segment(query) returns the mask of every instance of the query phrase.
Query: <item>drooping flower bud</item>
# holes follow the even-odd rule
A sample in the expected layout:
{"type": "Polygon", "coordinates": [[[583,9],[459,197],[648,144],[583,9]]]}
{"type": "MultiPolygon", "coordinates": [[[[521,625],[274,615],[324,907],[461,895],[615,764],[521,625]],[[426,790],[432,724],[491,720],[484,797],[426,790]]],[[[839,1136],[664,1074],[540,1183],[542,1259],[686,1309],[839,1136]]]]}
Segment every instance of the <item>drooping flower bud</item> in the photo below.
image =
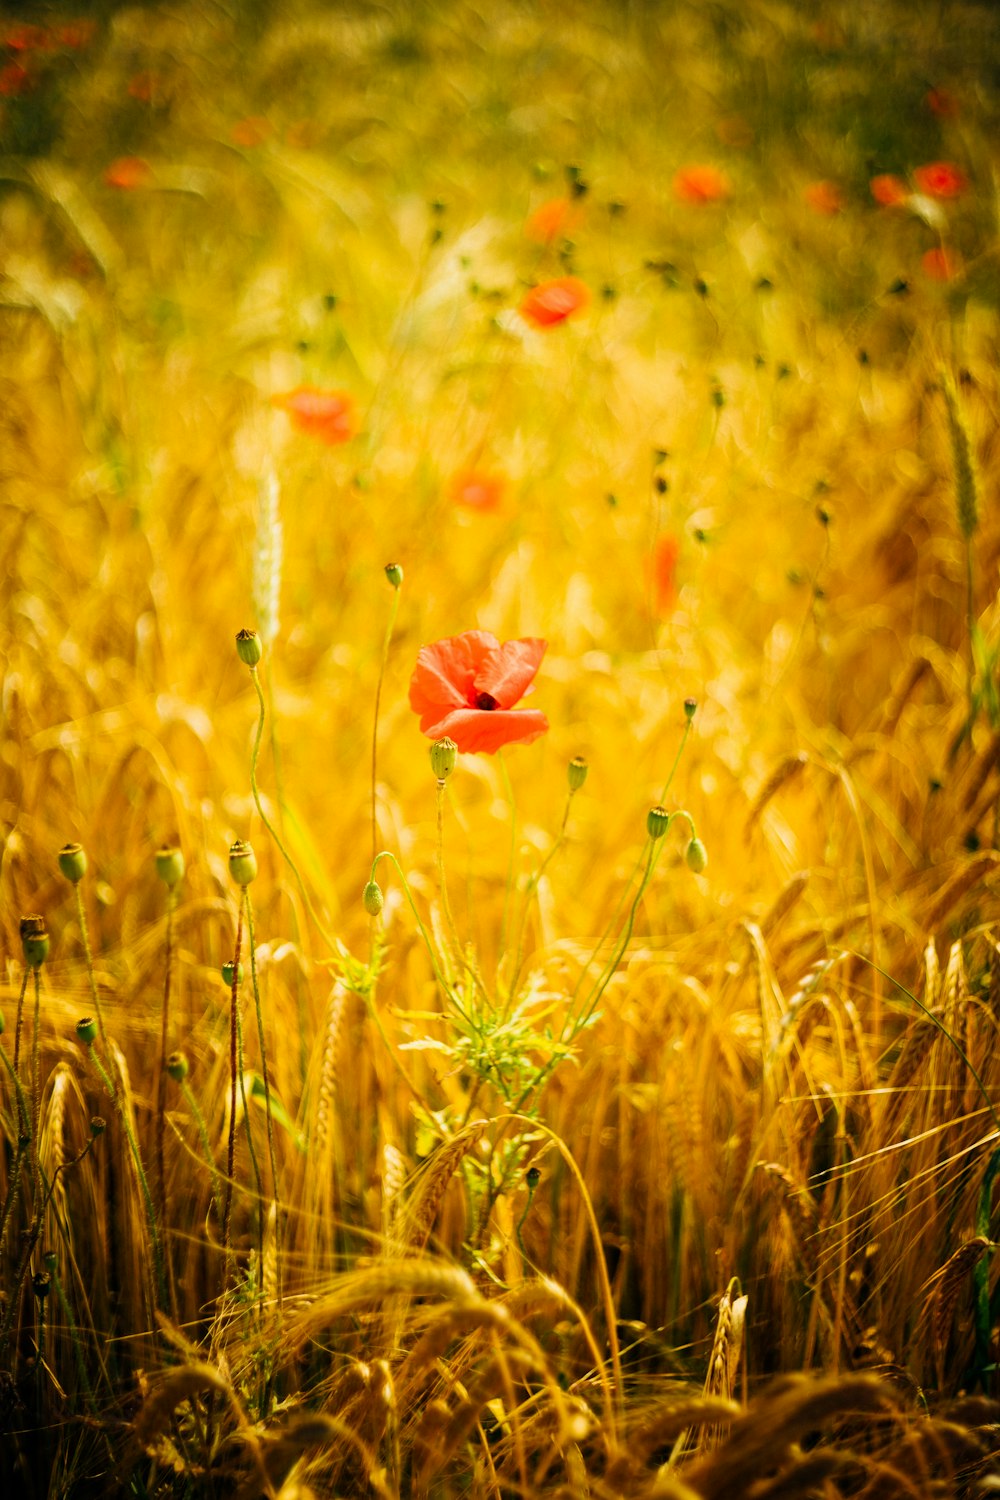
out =
{"type": "Polygon", "coordinates": [[[568,783],[570,791],[575,794],[585,783],[589,769],[587,761],[584,757],[577,755],[568,764],[568,783]]]}
{"type": "Polygon", "coordinates": [[[189,1069],[188,1059],[182,1051],[174,1051],[166,1059],[165,1066],[168,1074],[173,1081],[180,1083],[187,1077],[189,1069]]]}
{"type": "Polygon", "coordinates": [[[669,827],[670,815],[662,805],[656,805],[648,811],[646,823],[648,836],[655,841],[663,837],[669,827]]]}
{"type": "Polygon", "coordinates": [[[159,878],[168,888],[172,888],[178,884],[185,874],[185,859],[181,850],[174,846],[162,846],[155,854],[156,871],[159,878]]]}
{"type": "Polygon", "coordinates": [[[363,902],[365,910],[369,916],[374,917],[378,916],[383,908],[384,901],[383,894],[380,887],[376,881],[372,880],[365,885],[363,892],[363,902]]]}
{"type": "Polygon", "coordinates": [[[98,1024],[94,1018],[87,1016],[79,1020],[76,1025],[76,1034],[78,1039],[87,1046],[93,1045],[98,1033],[98,1024]]]}
{"type": "Polygon", "coordinates": [[[63,846],[58,855],[58,862],[60,870],[66,879],[75,884],[79,882],[86,873],[87,865],[86,853],[80,844],[70,842],[63,846]]]}
{"type": "Polygon", "coordinates": [[[249,667],[255,667],[262,658],[262,646],[256,631],[244,627],[236,634],[236,648],[240,661],[249,667]]]}
{"type": "Polygon", "coordinates": [[[430,747],[430,759],[433,772],[439,782],[443,783],[453,771],[457,763],[457,756],[458,752],[456,743],[448,736],[433,742],[430,747]]]}
{"type": "Polygon", "coordinates": [[[237,840],[232,845],[229,852],[229,865],[231,876],[238,885],[246,887],[254,880],[257,874],[257,860],[251,844],[247,841],[237,840]]]}
{"type": "Polygon", "coordinates": [[[50,943],[44,917],[37,915],[31,915],[22,918],[20,922],[20,934],[25,962],[32,968],[37,969],[43,964],[48,955],[50,943]]]}
{"type": "Polygon", "coordinates": [[[228,961],[222,965],[221,972],[222,979],[228,988],[232,987],[235,971],[238,984],[242,984],[244,973],[243,963],[240,963],[237,968],[232,961],[228,961]]]}
{"type": "Polygon", "coordinates": [[[693,836],[687,846],[685,858],[689,869],[696,874],[702,874],[707,866],[708,860],[707,851],[704,845],[697,836],[693,836]]]}
{"type": "Polygon", "coordinates": [[[392,563],[385,566],[385,575],[389,583],[394,589],[398,590],[402,583],[404,575],[402,567],[397,563],[392,563]]]}

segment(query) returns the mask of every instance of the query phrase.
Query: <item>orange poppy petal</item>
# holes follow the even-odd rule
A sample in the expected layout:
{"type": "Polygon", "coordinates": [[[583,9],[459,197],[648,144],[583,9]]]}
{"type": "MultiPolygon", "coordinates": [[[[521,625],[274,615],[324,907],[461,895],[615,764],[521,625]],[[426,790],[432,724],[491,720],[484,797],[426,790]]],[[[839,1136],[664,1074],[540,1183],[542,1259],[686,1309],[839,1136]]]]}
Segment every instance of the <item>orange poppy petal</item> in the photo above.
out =
{"type": "Polygon", "coordinates": [[[968,185],[966,174],[956,164],[946,161],[939,161],[922,165],[914,170],[914,180],[921,192],[931,197],[942,198],[951,198],[959,196],[965,191],[968,185]]]}
{"type": "Polygon", "coordinates": [[[691,203],[706,203],[721,200],[729,196],[730,189],[728,181],[724,174],[715,166],[707,164],[697,164],[683,167],[675,174],[672,185],[675,196],[681,201],[691,203]]]}
{"type": "Polygon", "coordinates": [[[461,753],[494,753],[507,744],[531,742],[547,731],[549,726],[546,716],[538,710],[511,711],[507,710],[484,711],[466,708],[453,711],[430,730],[423,731],[432,738],[451,737],[461,753]]]}
{"type": "Polygon", "coordinates": [[[585,283],[572,275],[540,283],[527,293],[520,306],[521,316],[538,328],[552,326],[561,322],[586,307],[590,300],[590,293],[585,283]]]}
{"type": "Polygon", "coordinates": [[[897,176],[890,174],[881,174],[872,178],[870,182],[870,190],[875,201],[886,208],[898,205],[906,201],[909,196],[909,191],[905,182],[897,176]]]}
{"type": "Polygon", "coordinates": [[[524,638],[506,642],[486,658],[476,673],[473,684],[475,692],[488,694],[503,708],[510,708],[524,696],[532,683],[547,648],[547,641],[537,638],[524,638]]]}

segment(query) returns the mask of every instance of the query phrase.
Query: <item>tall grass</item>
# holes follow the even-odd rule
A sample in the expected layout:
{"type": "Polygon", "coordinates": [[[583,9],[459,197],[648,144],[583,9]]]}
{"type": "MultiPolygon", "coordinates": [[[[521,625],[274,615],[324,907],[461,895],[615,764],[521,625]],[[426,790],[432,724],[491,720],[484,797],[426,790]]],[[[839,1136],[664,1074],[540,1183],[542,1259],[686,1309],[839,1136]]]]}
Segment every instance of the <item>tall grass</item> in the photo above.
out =
{"type": "Polygon", "coordinates": [[[659,1496],[972,1494],[995,1468],[1000,960],[997,433],[996,18],[984,7],[610,6],[102,6],[92,27],[40,12],[2,25],[0,67],[0,473],[0,950],[0,1469],[17,1495],[659,1496]],[[550,643],[534,687],[549,733],[437,775],[407,696],[420,645],[473,629],[550,643]],[[586,284],[589,305],[548,329],[518,313],[528,287],[566,275],[586,284]],[[258,856],[252,898],[226,852],[249,840],[258,856]],[[317,415],[274,402],[303,386],[328,394],[317,415]],[[58,855],[79,843],[87,869],[68,884],[58,855]],[[900,181],[894,206],[875,201],[871,178],[900,181]],[[257,630],[259,668],[233,643],[257,630]]]}

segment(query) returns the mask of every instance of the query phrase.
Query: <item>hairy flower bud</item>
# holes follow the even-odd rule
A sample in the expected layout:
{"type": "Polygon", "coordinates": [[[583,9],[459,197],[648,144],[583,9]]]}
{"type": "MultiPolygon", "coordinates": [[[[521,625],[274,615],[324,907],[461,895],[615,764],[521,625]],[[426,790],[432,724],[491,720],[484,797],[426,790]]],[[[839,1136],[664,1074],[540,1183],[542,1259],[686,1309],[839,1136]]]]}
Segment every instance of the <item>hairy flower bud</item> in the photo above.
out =
{"type": "Polygon", "coordinates": [[[86,853],[80,844],[71,842],[63,846],[58,855],[58,862],[60,870],[66,879],[75,884],[79,882],[86,873],[87,865],[86,853]]]}
{"type": "Polygon", "coordinates": [[[180,1083],[188,1076],[189,1067],[187,1056],[181,1051],[174,1051],[166,1058],[165,1067],[168,1074],[173,1081],[180,1083]]]}
{"type": "Polygon", "coordinates": [[[376,881],[372,880],[365,885],[363,892],[363,902],[365,910],[371,917],[378,916],[382,910],[384,902],[383,895],[380,887],[376,881]]]}
{"type": "Polygon", "coordinates": [[[707,851],[704,845],[697,836],[693,836],[687,846],[685,858],[689,869],[696,874],[702,874],[707,866],[708,860],[707,851]]]}
{"type": "Polygon", "coordinates": [[[262,646],[256,631],[244,627],[236,634],[236,647],[239,660],[249,667],[255,667],[262,658],[262,646]]]}

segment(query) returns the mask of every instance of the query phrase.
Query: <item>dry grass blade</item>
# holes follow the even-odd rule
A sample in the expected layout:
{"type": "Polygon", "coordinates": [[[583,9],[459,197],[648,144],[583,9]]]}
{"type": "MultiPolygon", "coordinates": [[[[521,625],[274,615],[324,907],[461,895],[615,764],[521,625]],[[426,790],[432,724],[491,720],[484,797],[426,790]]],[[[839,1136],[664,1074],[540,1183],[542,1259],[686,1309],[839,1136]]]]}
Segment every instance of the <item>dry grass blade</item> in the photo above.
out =
{"type": "Polygon", "coordinates": [[[461,1269],[431,1260],[412,1258],[386,1261],[346,1274],[329,1290],[308,1307],[288,1319],[281,1341],[294,1354],[308,1341],[316,1338],[345,1315],[393,1296],[431,1297],[463,1303],[477,1303],[481,1300],[472,1278],[461,1269]]]}
{"type": "Polygon", "coordinates": [[[803,751],[782,760],[766,779],[754,798],[747,815],[744,831],[744,838],[749,839],[764,810],[777,793],[788,786],[801,775],[810,759],[803,751]]]}
{"type": "Polygon", "coordinates": [[[397,1216],[398,1230],[402,1248],[418,1250],[425,1246],[434,1226],[441,1203],[448,1186],[464,1157],[476,1148],[486,1129],[485,1122],[476,1122],[437,1149],[418,1178],[411,1197],[402,1213],[397,1216]]]}
{"type": "Polygon", "coordinates": [[[936,1285],[928,1300],[932,1341],[939,1384],[943,1384],[944,1356],[955,1308],[962,1285],[991,1243],[987,1237],[980,1235],[972,1238],[954,1251],[936,1275],[936,1285]]]}
{"type": "Polygon", "coordinates": [[[133,1423],[133,1436],[142,1446],[149,1447],[169,1427],[174,1412],[181,1403],[189,1401],[204,1391],[216,1391],[230,1396],[228,1383],[213,1365],[199,1360],[181,1366],[158,1378],[133,1423]]]}
{"type": "Polygon", "coordinates": [[[740,1415],[743,1408],[728,1396],[703,1394],[699,1396],[680,1396],[666,1403],[652,1414],[644,1413],[641,1423],[626,1434],[628,1451],[643,1464],[655,1450],[674,1441],[684,1433],[690,1430],[727,1424],[740,1415]]]}

